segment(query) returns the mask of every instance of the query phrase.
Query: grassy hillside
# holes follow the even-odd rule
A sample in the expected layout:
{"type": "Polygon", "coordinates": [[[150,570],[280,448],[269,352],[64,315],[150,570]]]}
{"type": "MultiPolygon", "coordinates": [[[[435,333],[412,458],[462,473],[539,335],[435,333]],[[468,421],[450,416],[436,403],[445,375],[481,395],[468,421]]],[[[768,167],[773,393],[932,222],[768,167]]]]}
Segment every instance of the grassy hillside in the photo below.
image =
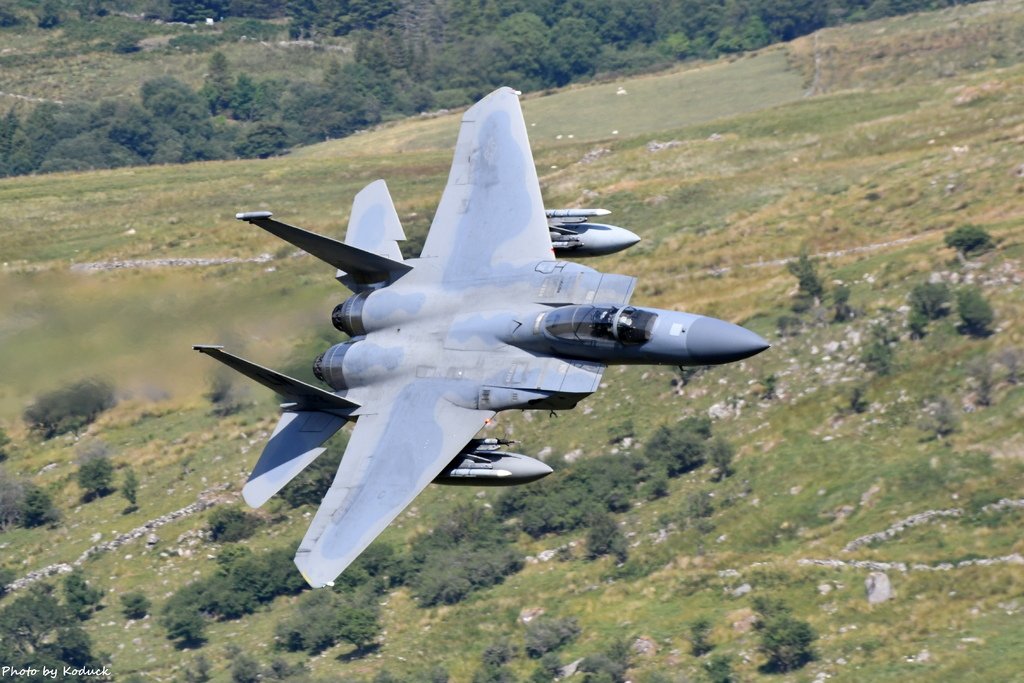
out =
{"type": "MultiPolygon", "coordinates": [[[[113,592],[85,627],[119,679],[178,680],[199,653],[214,662],[214,680],[231,680],[224,648],[233,643],[266,664],[276,657],[303,665],[319,680],[371,679],[385,671],[412,681],[437,664],[456,681],[471,681],[487,647],[506,638],[521,652],[507,664],[518,680],[532,676],[537,663],[523,655],[523,609],[578,619],[582,634],[557,653],[562,664],[605,651],[617,640],[645,645],[632,655],[631,681],[703,680],[706,659],[691,656],[690,624],[709,618],[714,654],[728,654],[739,680],[1015,680],[1024,668],[1024,631],[1021,627],[1021,508],[985,506],[1024,498],[1024,393],[1002,358],[1024,346],[1021,144],[1024,137],[1024,69],[1002,38],[971,45],[968,62],[957,31],[982,24],[1001,37],[1016,28],[1022,6],[1011,1],[827,32],[750,58],[528,99],[524,105],[547,206],[602,206],[645,239],[637,247],[591,265],[640,277],[636,303],[704,313],[743,323],[773,341],[773,349],[747,362],[703,372],[684,385],[676,369],[611,368],[603,390],[555,420],[542,413],[501,414],[491,433],[515,437],[523,453],[587,458],[613,452],[634,463],[657,427],[694,415],[716,415],[714,430],[737,447],[736,474],[717,483],[706,466],[669,482],[669,496],[651,500],[638,493],[630,511],[613,515],[628,540],[628,561],[585,559],[585,530],[515,541],[524,556],[569,546],[455,605],[422,609],[404,587],[382,597],[380,649],[361,657],[342,644],[314,657],[274,649],[274,627],[296,609],[297,598],[281,598],[242,620],[212,622],[203,648],[178,651],[155,620],[127,621],[113,592]],[[910,339],[906,308],[911,288],[929,280],[978,285],[996,311],[995,334],[979,340],[957,333],[957,312],[931,323],[924,339],[910,339]],[[759,595],[782,599],[817,631],[817,660],[788,676],[763,673],[751,608],[759,595]],[[815,255],[827,290],[849,286],[853,320],[833,323],[830,303],[797,315],[791,309],[797,283],[782,262],[804,249],[815,255]],[[995,237],[998,247],[964,263],[942,241],[950,228],[979,225],[995,237]],[[879,325],[893,332],[891,373],[879,374],[863,358],[879,325]],[[928,510],[952,512],[849,550],[850,542],[928,510]],[[888,574],[895,597],[875,606],[865,600],[865,578],[875,568],[888,574]],[[832,46],[813,98],[800,96],[814,79],[814,44],[832,46]],[[936,439],[935,411],[943,401],[952,408],[954,430],[936,439]],[[692,508],[697,493],[710,493],[712,515],[697,519],[692,508]],[[980,400],[979,366],[992,372],[989,406],[980,400]],[[948,73],[921,68],[931,59],[960,65],[948,73]]],[[[344,229],[350,199],[366,182],[386,177],[412,245],[421,240],[446,177],[458,115],[401,122],[277,159],[0,180],[4,210],[0,311],[0,421],[15,441],[4,469],[30,478],[53,494],[64,520],[54,529],[13,529],[0,534],[7,563],[19,576],[49,564],[72,561],[88,548],[194,502],[209,489],[217,504],[233,502],[277,416],[272,396],[252,387],[240,413],[218,419],[203,396],[213,369],[188,349],[192,342],[220,342],[277,368],[305,364],[333,334],[328,311],[347,295],[327,267],[232,219],[235,211],[271,208],[280,219],[339,236],[344,229]],[[82,434],[41,441],[20,424],[21,409],[42,392],[88,375],[114,382],[122,400],[82,434]],[[97,441],[106,445],[119,469],[131,464],[140,478],[139,510],[125,514],[119,494],[82,503],[75,461],[97,441]],[[239,258],[219,265],[83,270],[71,267],[120,259],[239,258]]],[[[156,608],[193,577],[212,575],[224,546],[202,538],[206,511],[161,526],[151,547],[142,537],[84,562],[86,577],[107,591],[143,591],[156,608]]],[[[460,504],[497,505],[499,492],[430,487],[381,539],[398,548],[443,520],[460,504]]],[[[249,548],[280,548],[301,538],[312,510],[272,501],[249,548]]],[[[561,479],[533,484],[557,499],[561,479]]]]}

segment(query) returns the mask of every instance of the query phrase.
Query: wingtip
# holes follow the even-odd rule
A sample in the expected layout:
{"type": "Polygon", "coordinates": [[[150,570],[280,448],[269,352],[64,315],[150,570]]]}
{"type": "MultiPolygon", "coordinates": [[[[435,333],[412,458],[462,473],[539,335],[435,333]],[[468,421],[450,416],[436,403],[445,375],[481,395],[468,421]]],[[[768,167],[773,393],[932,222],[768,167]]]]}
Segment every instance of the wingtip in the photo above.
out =
{"type": "Polygon", "coordinates": [[[273,215],[271,211],[255,211],[251,212],[242,212],[234,214],[236,219],[246,221],[269,218],[273,215]]]}
{"type": "Polygon", "coordinates": [[[202,353],[212,350],[223,350],[225,347],[221,345],[197,344],[192,345],[192,349],[202,353]]]}

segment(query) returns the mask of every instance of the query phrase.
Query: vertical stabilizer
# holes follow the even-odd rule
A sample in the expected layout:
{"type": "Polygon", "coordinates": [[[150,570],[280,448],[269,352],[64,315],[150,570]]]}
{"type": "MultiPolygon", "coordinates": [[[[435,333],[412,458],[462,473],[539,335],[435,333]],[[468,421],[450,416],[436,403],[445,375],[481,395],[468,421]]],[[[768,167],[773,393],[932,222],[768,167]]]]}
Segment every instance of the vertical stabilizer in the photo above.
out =
{"type": "Polygon", "coordinates": [[[378,180],[368,185],[355,196],[346,234],[345,243],[363,250],[374,253],[394,261],[401,262],[403,258],[397,242],[406,239],[401,223],[386,184],[384,180],[378,180]]]}

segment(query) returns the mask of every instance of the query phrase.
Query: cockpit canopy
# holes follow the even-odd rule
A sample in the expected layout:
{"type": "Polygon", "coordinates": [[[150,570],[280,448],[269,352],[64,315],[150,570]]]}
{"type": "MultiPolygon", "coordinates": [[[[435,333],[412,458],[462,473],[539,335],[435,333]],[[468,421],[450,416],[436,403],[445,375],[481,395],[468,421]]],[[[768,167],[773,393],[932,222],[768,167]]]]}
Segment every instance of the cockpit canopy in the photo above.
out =
{"type": "Polygon", "coordinates": [[[640,345],[650,340],[657,314],[630,306],[619,307],[609,306],[579,305],[558,308],[545,314],[542,324],[545,335],[552,338],[569,341],[594,341],[617,342],[627,345],[640,345]]]}

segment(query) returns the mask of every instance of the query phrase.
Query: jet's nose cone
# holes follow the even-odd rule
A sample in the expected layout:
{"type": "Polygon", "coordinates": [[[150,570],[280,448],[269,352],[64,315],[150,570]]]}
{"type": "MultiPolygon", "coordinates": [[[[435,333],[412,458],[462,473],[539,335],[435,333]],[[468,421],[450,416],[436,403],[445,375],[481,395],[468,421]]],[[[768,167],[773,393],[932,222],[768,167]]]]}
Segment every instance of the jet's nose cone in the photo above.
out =
{"type": "Polygon", "coordinates": [[[710,365],[732,362],[744,359],[766,350],[770,346],[765,340],[755,333],[742,327],[712,317],[701,317],[691,325],[686,334],[686,349],[696,363],[710,365]]]}
{"type": "Polygon", "coordinates": [[[641,241],[641,237],[629,230],[624,228],[620,228],[623,234],[620,237],[624,248],[631,247],[641,241]]]}

